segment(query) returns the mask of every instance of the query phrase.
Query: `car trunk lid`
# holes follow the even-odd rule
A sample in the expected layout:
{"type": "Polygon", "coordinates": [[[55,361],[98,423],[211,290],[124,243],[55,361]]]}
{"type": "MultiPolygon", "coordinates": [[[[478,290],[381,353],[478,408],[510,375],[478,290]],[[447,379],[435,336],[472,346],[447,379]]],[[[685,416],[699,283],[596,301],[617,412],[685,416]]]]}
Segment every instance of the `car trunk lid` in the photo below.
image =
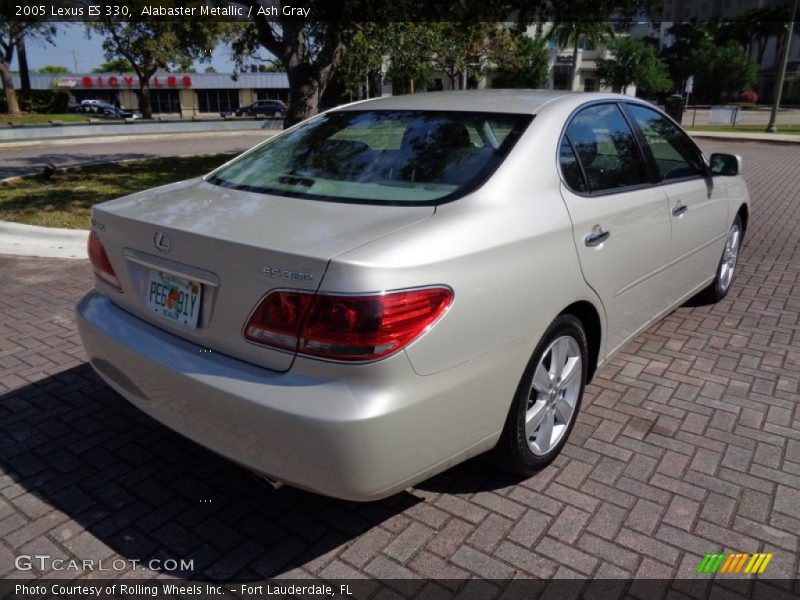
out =
{"type": "MultiPolygon", "coordinates": [[[[295,353],[275,350],[246,340],[241,329],[258,303],[268,292],[277,289],[317,290],[329,261],[335,256],[429,217],[434,211],[434,207],[370,205],[282,197],[229,189],[196,179],[121,198],[94,207],[93,225],[123,286],[123,293],[107,292],[114,302],[133,314],[201,347],[197,351],[221,353],[280,371],[290,369],[295,353]],[[156,312],[154,303],[167,297],[153,295],[160,281],[179,281],[178,287],[194,297],[183,285],[196,286],[198,307],[196,327],[190,319],[176,322],[156,312]]],[[[374,290],[343,290],[363,293],[374,290]]]]}

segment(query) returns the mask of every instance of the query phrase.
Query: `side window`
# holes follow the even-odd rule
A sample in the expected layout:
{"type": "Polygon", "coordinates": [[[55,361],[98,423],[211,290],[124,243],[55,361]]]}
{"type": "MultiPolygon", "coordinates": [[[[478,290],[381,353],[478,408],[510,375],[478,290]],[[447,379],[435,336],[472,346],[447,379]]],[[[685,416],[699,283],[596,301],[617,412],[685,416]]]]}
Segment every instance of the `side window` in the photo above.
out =
{"type": "Polygon", "coordinates": [[[559,151],[559,158],[562,174],[568,186],[575,191],[586,192],[586,184],[579,164],[572,148],[565,136],[562,140],[559,151]]]}
{"type": "Polygon", "coordinates": [[[699,150],[683,131],[667,118],[656,111],[639,105],[627,104],[626,110],[642,131],[652,152],[662,180],[677,179],[705,174],[705,170],[699,150]]]}
{"type": "Polygon", "coordinates": [[[619,108],[616,104],[602,104],[588,107],[580,111],[573,119],[567,129],[567,134],[582,166],[590,192],[610,190],[647,183],[647,175],[640,152],[632,132],[619,108]]]}

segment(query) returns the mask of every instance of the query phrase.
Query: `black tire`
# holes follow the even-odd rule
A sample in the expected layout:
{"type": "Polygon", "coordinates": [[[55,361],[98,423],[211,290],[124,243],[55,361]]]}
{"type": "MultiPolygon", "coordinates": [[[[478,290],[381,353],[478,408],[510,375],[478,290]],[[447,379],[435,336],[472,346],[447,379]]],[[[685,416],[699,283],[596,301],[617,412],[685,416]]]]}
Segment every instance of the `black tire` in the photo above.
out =
{"type": "Polygon", "coordinates": [[[581,322],[573,315],[565,314],[556,318],[546,331],[536,348],[528,364],[519,384],[505,424],[504,430],[494,452],[496,464],[503,469],[523,477],[529,477],[549,464],[559,453],[569,437],[579,412],[588,372],[588,342],[581,322]],[[547,353],[555,341],[566,337],[571,338],[576,343],[581,359],[579,369],[580,381],[577,387],[577,394],[569,421],[555,444],[545,453],[535,453],[531,446],[536,444],[525,432],[526,417],[529,409],[535,404],[548,401],[538,398],[542,395],[534,389],[534,373],[541,362],[544,367],[547,353]],[[537,396],[537,400],[530,400],[534,391],[537,396]]]}
{"type": "Polygon", "coordinates": [[[740,217],[737,215],[730,228],[726,240],[726,244],[717,267],[714,280],[701,294],[704,299],[712,303],[716,303],[726,297],[735,279],[738,262],[744,237],[744,229],[740,217]],[[728,246],[731,241],[731,236],[735,230],[738,231],[735,252],[733,259],[733,266],[730,265],[730,250],[728,246]],[[729,279],[725,275],[726,271],[724,269],[726,264],[731,269],[729,279]]]}

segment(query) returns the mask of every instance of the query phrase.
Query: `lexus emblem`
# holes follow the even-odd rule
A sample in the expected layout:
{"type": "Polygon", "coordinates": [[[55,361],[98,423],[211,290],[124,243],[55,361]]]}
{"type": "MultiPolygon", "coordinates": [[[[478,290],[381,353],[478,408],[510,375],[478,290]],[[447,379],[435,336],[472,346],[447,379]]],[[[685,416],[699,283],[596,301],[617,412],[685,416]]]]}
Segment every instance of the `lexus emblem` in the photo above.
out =
{"type": "Polygon", "coordinates": [[[171,242],[170,238],[165,232],[157,231],[154,236],[154,245],[157,250],[161,252],[166,253],[170,251],[171,246],[171,242]]]}

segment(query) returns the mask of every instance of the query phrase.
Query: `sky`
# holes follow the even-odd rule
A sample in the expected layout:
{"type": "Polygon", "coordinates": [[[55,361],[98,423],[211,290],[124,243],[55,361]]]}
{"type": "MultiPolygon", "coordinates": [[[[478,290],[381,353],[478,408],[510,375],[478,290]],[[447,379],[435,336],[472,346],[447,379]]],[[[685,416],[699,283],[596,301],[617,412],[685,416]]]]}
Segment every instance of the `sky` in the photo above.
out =
{"type": "MultiPolygon", "coordinates": [[[[63,66],[76,73],[86,73],[97,67],[105,61],[102,46],[102,37],[93,33],[91,38],[87,40],[85,27],[81,24],[65,23],[59,25],[59,31],[55,41],[55,46],[34,38],[26,39],[26,46],[29,68],[32,71],[48,65],[63,66]]],[[[229,48],[221,45],[214,51],[210,64],[220,73],[232,73],[234,69],[229,48]]],[[[194,65],[198,72],[202,72],[208,65],[208,62],[194,65]]],[[[16,70],[16,59],[12,68],[16,70]]]]}

